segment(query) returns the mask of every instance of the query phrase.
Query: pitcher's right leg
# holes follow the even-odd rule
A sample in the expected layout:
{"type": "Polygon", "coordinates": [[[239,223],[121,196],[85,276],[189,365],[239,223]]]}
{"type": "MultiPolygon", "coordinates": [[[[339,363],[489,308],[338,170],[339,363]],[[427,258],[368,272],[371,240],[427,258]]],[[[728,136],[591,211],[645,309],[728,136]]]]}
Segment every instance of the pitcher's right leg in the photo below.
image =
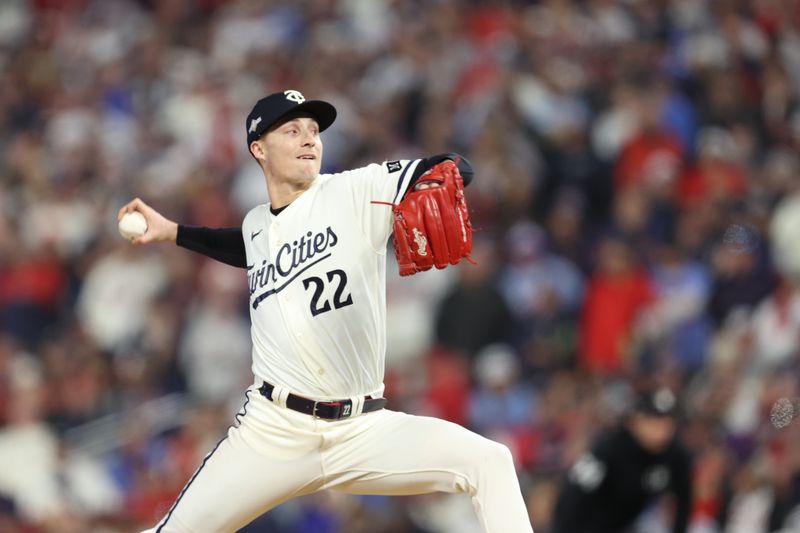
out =
{"type": "Polygon", "coordinates": [[[146,533],[227,533],[236,531],[270,509],[291,498],[316,491],[321,487],[322,474],[317,438],[304,426],[314,423],[310,417],[276,407],[261,397],[250,394],[249,412],[240,419],[241,425],[230,429],[227,436],[208,454],[167,513],[158,524],[146,533]]]}

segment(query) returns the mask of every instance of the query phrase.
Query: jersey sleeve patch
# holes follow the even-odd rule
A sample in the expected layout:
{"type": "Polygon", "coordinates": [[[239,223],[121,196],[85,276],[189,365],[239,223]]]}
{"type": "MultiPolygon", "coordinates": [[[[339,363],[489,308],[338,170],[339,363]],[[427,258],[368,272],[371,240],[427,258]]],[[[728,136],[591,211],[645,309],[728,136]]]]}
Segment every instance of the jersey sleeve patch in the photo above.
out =
{"type": "Polygon", "coordinates": [[[402,169],[402,165],[400,161],[399,160],[395,160],[393,161],[389,161],[386,163],[387,167],[388,173],[392,173],[400,171],[402,169]]]}
{"type": "Polygon", "coordinates": [[[589,453],[584,455],[574,464],[569,473],[569,478],[571,482],[580,487],[587,492],[592,492],[599,487],[605,477],[606,471],[606,465],[593,455],[593,454],[589,453]]]}

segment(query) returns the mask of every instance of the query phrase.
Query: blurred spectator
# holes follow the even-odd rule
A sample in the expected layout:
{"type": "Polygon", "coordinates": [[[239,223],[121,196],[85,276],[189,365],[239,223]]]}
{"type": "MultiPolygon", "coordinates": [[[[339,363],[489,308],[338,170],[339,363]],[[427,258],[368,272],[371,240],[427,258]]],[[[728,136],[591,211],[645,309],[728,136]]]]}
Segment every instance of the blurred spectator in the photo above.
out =
{"type": "Polygon", "coordinates": [[[761,372],[769,372],[782,367],[796,359],[800,353],[800,342],[797,332],[800,327],[800,294],[797,287],[785,281],[780,283],[773,293],[758,305],[752,316],[752,326],[754,363],[761,372]]]}
{"type": "Polygon", "coordinates": [[[565,370],[550,376],[541,393],[537,415],[533,425],[533,433],[529,450],[524,450],[521,457],[523,462],[531,461],[536,470],[546,473],[562,472],[568,459],[574,443],[583,441],[588,437],[582,416],[578,394],[579,383],[574,374],[565,370]]]}
{"type": "Polygon", "coordinates": [[[751,462],[743,466],[739,471],[734,483],[733,489],[734,493],[730,502],[727,515],[719,524],[725,526],[725,531],[732,533],[743,533],[753,531],[765,531],[770,497],[769,490],[765,483],[763,469],[759,464],[763,461],[754,458],[751,462]]]}
{"type": "Polygon", "coordinates": [[[668,241],[673,231],[675,213],[674,207],[668,204],[666,206],[657,198],[641,187],[632,187],[618,193],[614,198],[612,228],[631,245],[636,256],[641,260],[646,261],[654,255],[661,244],[668,241]]]}
{"type": "Polygon", "coordinates": [[[478,209],[473,224],[480,229],[485,223],[498,224],[509,224],[531,211],[535,193],[542,185],[542,156],[538,151],[536,145],[529,142],[518,119],[505,108],[499,108],[487,118],[486,122],[474,142],[471,158],[474,162],[476,175],[487,176],[486,180],[472,182],[466,194],[471,204],[478,209]]]}
{"type": "MultiPolygon", "coordinates": [[[[767,441],[767,449],[770,456],[769,480],[772,496],[767,529],[773,531],[787,530],[791,531],[797,528],[800,515],[800,454],[797,449],[796,440],[800,434],[795,424],[782,433],[767,441]]],[[[795,385],[791,393],[795,395],[800,391],[795,385]]],[[[796,395],[794,401],[796,405],[796,395]]]]}
{"type": "Polygon", "coordinates": [[[709,314],[720,325],[733,313],[742,312],[749,314],[761,300],[769,294],[776,286],[776,280],[765,254],[763,247],[756,241],[751,244],[747,243],[743,246],[736,243],[719,243],[713,248],[710,263],[714,280],[709,301],[709,314]]]}
{"type": "MultiPolygon", "coordinates": [[[[436,340],[436,307],[431,303],[438,302],[448,292],[458,276],[455,268],[447,268],[442,270],[432,269],[427,272],[430,276],[421,276],[401,277],[397,269],[387,269],[387,366],[403,368],[414,365],[420,357],[427,353],[436,340]]],[[[461,269],[472,268],[472,265],[466,264],[457,268],[461,269]]]]}
{"type": "Polygon", "coordinates": [[[43,419],[45,390],[39,368],[29,355],[21,353],[15,356],[10,368],[11,386],[11,395],[7,413],[7,422],[0,431],[0,493],[12,499],[22,518],[47,530],[59,526],[65,531],[76,531],[77,519],[69,513],[59,482],[59,440],[43,419]]]}
{"type": "Polygon", "coordinates": [[[552,207],[547,216],[545,226],[553,253],[566,259],[574,264],[585,274],[591,270],[589,254],[589,243],[592,236],[587,234],[590,229],[585,219],[585,209],[586,201],[579,192],[571,189],[563,189],[556,193],[552,207]]]}
{"type": "Polygon", "coordinates": [[[652,355],[668,364],[676,364],[684,371],[690,375],[704,367],[707,348],[713,331],[709,319],[705,313],[710,292],[711,282],[709,273],[703,264],[687,258],[684,251],[672,244],[664,244],[658,251],[652,268],[653,278],[654,300],[643,315],[642,322],[639,326],[639,333],[646,338],[650,350],[655,351],[652,355]]]}
{"type": "Polygon", "coordinates": [[[167,281],[161,259],[153,253],[127,247],[98,261],[88,273],[80,295],[78,310],[89,334],[102,349],[117,350],[131,345],[142,331],[149,307],[158,291],[162,289],[167,281]]]}
{"type": "Polygon", "coordinates": [[[638,132],[624,146],[618,157],[614,171],[614,182],[617,193],[629,188],[640,186],[653,190],[673,190],[684,158],[684,152],[678,138],[663,127],[662,118],[667,93],[663,83],[645,80],[628,89],[620,89],[630,91],[630,106],[638,132]]]}
{"type": "Polygon", "coordinates": [[[694,465],[693,487],[694,501],[692,511],[692,521],[693,529],[708,530],[713,531],[717,529],[717,525],[723,526],[726,522],[729,509],[731,493],[731,469],[734,460],[721,442],[717,441],[709,444],[695,456],[694,465]]]}
{"type": "Polygon", "coordinates": [[[476,357],[473,371],[476,383],[469,400],[469,425],[480,433],[507,445],[518,460],[528,459],[523,457],[525,445],[530,441],[531,424],[536,418],[537,399],[533,389],[520,379],[520,366],[519,357],[509,345],[496,344],[485,347],[476,357]]]}
{"type": "Polygon", "coordinates": [[[251,351],[248,320],[243,315],[241,305],[241,294],[243,287],[240,283],[236,271],[209,261],[201,272],[201,289],[192,303],[179,348],[180,363],[187,380],[189,392],[201,403],[222,404],[239,405],[239,391],[245,389],[252,380],[250,371],[251,351]],[[233,393],[236,397],[230,398],[233,393]]]}
{"type": "Polygon", "coordinates": [[[789,281],[795,283],[800,279],[800,254],[796,245],[796,235],[797,229],[800,225],[800,195],[794,194],[785,197],[777,206],[770,222],[769,231],[772,247],[772,258],[779,273],[789,281]]]}
{"type": "Polygon", "coordinates": [[[442,298],[437,311],[436,324],[436,337],[438,342],[448,348],[459,351],[471,358],[482,348],[490,344],[510,341],[510,310],[495,285],[495,275],[498,262],[497,251],[493,243],[482,238],[476,238],[473,243],[472,257],[476,264],[461,264],[457,266],[459,279],[442,298]]]}
{"type": "MultiPolygon", "coordinates": [[[[539,226],[527,221],[521,221],[510,228],[505,240],[505,247],[509,263],[500,271],[499,288],[512,314],[513,324],[513,343],[521,349],[527,360],[529,351],[535,348],[538,340],[558,334],[559,327],[569,323],[577,310],[583,294],[583,276],[576,266],[568,261],[549,252],[544,232],[539,226]]],[[[556,364],[556,362],[545,362],[545,366],[556,364]]],[[[542,362],[530,361],[535,366],[542,362]]]]}
{"type": "Polygon", "coordinates": [[[460,354],[439,347],[435,347],[425,355],[425,381],[421,396],[423,403],[415,406],[415,410],[430,413],[434,416],[463,425],[467,425],[469,419],[470,369],[466,359],[460,354]]]}
{"type": "Polygon", "coordinates": [[[618,238],[609,235],[599,245],[596,269],[589,281],[581,318],[579,356],[582,366],[589,371],[603,375],[616,375],[633,369],[632,346],[635,322],[654,298],[654,288],[651,278],[638,263],[626,242],[618,238]]]}
{"type": "Polygon", "coordinates": [[[39,338],[56,325],[67,287],[67,274],[57,255],[45,248],[35,252],[27,250],[22,253],[9,256],[7,260],[0,260],[0,322],[6,330],[28,346],[33,347],[39,338]]]}
{"type": "Polygon", "coordinates": [[[62,432],[83,424],[89,423],[95,419],[113,412],[116,406],[111,383],[112,377],[108,362],[98,351],[84,348],[76,343],[60,339],[42,347],[46,363],[47,377],[50,383],[47,393],[49,412],[48,421],[54,429],[62,432]]]}
{"type": "Polygon", "coordinates": [[[716,201],[729,202],[741,201],[747,191],[748,184],[743,171],[738,162],[739,156],[734,138],[727,130],[716,127],[709,127],[700,131],[698,138],[698,159],[696,164],[688,169],[681,178],[678,193],[680,202],[684,205],[692,204],[697,205],[716,201]]]}

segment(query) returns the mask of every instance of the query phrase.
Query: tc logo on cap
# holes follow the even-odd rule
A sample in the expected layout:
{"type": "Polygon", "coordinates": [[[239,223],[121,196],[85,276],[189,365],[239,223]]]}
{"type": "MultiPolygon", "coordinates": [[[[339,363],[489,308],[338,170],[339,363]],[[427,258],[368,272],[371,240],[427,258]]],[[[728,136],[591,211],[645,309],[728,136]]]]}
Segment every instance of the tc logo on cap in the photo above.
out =
{"type": "Polygon", "coordinates": [[[304,102],[305,98],[299,91],[293,90],[288,90],[283,92],[286,97],[286,99],[294,102],[300,104],[304,102]]]}

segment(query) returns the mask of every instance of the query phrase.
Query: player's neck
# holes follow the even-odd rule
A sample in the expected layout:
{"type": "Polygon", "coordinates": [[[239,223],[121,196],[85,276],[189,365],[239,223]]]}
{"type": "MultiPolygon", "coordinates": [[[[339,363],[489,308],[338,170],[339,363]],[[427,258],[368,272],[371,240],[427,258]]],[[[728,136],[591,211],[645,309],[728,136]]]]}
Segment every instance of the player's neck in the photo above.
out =
{"type": "Polygon", "coordinates": [[[315,180],[282,180],[272,179],[268,176],[266,180],[271,207],[278,209],[288,205],[310,188],[315,180]]]}

